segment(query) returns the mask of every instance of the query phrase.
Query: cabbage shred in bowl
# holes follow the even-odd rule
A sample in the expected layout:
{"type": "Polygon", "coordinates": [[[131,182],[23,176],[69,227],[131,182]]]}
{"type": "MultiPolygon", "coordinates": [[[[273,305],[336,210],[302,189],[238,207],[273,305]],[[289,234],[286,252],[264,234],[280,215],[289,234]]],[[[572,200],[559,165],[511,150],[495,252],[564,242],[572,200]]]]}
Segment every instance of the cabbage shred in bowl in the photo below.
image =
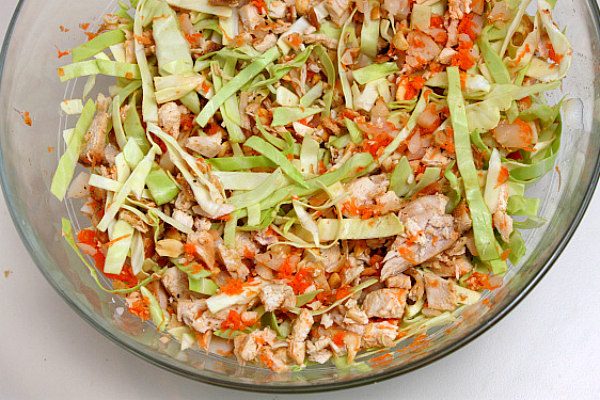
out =
{"type": "MultiPolygon", "coordinates": [[[[544,229],[544,202],[525,193],[525,188],[544,178],[558,159],[562,126],[581,122],[560,117],[561,102],[547,102],[545,94],[559,87],[574,56],[567,39],[551,18],[553,4],[539,0],[537,14],[526,15],[527,2],[401,4],[397,2],[325,2],[311,8],[304,2],[254,1],[234,7],[214,3],[147,0],[106,16],[88,42],[72,49],[73,63],[57,68],[62,82],[86,76],[82,98],[62,101],[62,111],[78,120],[62,134],[66,146],[49,189],[56,197],[82,200],[77,206],[92,221],[73,229],[69,220],[63,218],[62,233],[104,293],[126,307],[110,315],[117,327],[149,343],[222,380],[233,368],[244,380],[268,382],[320,381],[333,373],[343,381],[392,369],[399,360],[420,359],[463,336],[509,293],[510,283],[500,288],[503,274],[526,274],[507,267],[526,255],[526,241],[518,229],[544,229]],[[97,75],[116,76],[115,84],[97,94],[97,75]],[[86,169],[76,173],[77,161],[86,169]],[[221,357],[233,354],[238,361],[221,357]]],[[[107,302],[94,301],[94,307],[107,315],[107,302]]],[[[568,107],[578,110],[577,102],[568,100],[568,107]]]]}

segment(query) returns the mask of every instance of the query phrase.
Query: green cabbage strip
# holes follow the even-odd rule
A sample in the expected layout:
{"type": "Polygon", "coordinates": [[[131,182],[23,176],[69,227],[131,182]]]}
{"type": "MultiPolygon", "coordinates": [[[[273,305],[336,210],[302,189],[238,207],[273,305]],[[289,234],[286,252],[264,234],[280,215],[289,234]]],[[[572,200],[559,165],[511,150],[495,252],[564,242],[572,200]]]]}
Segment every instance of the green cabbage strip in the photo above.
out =
{"type": "Polygon", "coordinates": [[[133,227],[128,222],[119,219],[112,228],[111,236],[111,240],[119,239],[111,244],[107,251],[104,269],[104,272],[117,275],[121,273],[131,245],[134,231],[133,227]]]}
{"type": "Polygon", "coordinates": [[[168,149],[171,160],[182,174],[189,185],[198,203],[206,215],[212,218],[217,218],[230,213],[234,210],[233,206],[224,203],[224,197],[205,174],[203,174],[197,166],[196,159],[183,150],[174,138],[164,132],[157,126],[153,124],[148,124],[148,130],[153,133],[165,143],[168,149]],[[189,172],[188,167],[194,172],[194,176],[189,172]]]}
{"type": "Polygon", "coordinates": [[[459,180],[456,175],[451,171],[454,165],[454,162],[448,165],[444,173],[444,177],[449,181],[450,191],[447,195],[450,198],[446,206],[446,213],[452,213],[452,212],[460,202],[462,195],[459,180]]]}
{"type": "Polygon", "coordinates": [[[379,7],[379,1],[374,1],[370,0],[364,10],[364,16],[361,34],[361,44],[360,42],[361,53],[373,58],[375,58],[377,54],[377,48],[379,36],[379,17],[372,19],[372,14],[371,12],[374,8],[379,7]]]}
{"type": "Polygon", "coordinates": [[[319,229],[316,222],[312,218],[312,217],[306,210],[298,200],[293,200],[293,206],[294,210],[299,221],[303,228],[310,233],[316,247],[320,247],[320,238],[319,229]]]}
{"type": "Polygon", "coordinates": [[[139,89],[142,83],[138,80],[137,80],[130,83],[119,91],[113,99],[112,104],[112,120],[113,128],[115,132],[117,143],[121,149],[127,144],[127,140],[123,124],[121,120],[121,116],[120,109],[125,100],[136,90],[139,89]]]}
{"type": "Polygon", "coordinates": [[[415,185],[411,187],[407,195],[409,197],[414,195],[418,193],[425,188],[440,179],[441,171],[440,167],[427,167],[423,174],[415,185]]]}
{"type": "Polygon", "coordinates": [[[258,115],[255,120],[256,122],[256,126],[260,133],[264,136],[265,140],[272,144],[272,145],[285,152],[288,146],[285,140],[281,139],[270,133],[266,129],[262,123],[258,115]]]}
{"type": "Polygon", "coordinates": [[[281,203],[289,200],[294,196],[302,197],[311,195],[338,182],[340,182],[368,173],[367,168],[374,162],[370,153],[356,153],[350,159],[337,169],[306,181],[306,187],[302,187],[298,185],[291,185],[280,189],[276,191],[270,196],[261,202],[261,208],[262,210],[274,207],[281,203]]]}
{"type": "Polygon", "coordinates": [[[66,152],[61,157],[52,180],[51,187],[51,191],[58,200],[63,200],[73,177],[85,135],[92,123],[96,109],[95,103],[91,100],[88,100],[85,105],[71,137],[67,144],[66,152]]]}
{"type": "Polygon", "coordinates": [[[316,114],[321,112],[323,110],[321,108],[313,107],[304,108],[298,107],[275,107],[272,109],[273,117],[271,125],[273,127],[284,126],[316,114]]]}
{"type": "Polygon", "coordinates": [[[410,117],[405,126],[396,136],[391,143],[387,145],[382,154],[378,159],[379,164],[384,161],[394,153],[403,141],[409,136],[411,131],[415,128],[417,119],[419,116],[425,109],[427,105],[427,101],[423,91],[410,117]]]}
{"type": "Polygon", "coordinates": [[[537,216],[540,203],[540,198],[529,198],[522,196],[510,196],[508,200],[507,213],[511,215],[526,216],[537,216]]]}
{"type": "Polygon", "coordinates": [[[206,295],[210,296],[215,295],[218,291],[219,287],[215,282],[210,279],[206,278],[194,278],[190,275],[188,275],[188,284],[189,290],[195,292],[206,295]]]}
{"type": "Polygon", "coordinates": [[[119,29],[101,33],[91,40],[73,49],[71,53],[73,61],[76,62],[82,61],[93,56],[114,45],[122,43],[125,41],[125,35],[123,31],[119,29]]]}
{"type": "Polygon", "coordinates": [[[229,248],[235,248],[236,244],[237,223],[239,218],[238,213],[234,211],[230,216],[229,220],[225,224],[223,234],[223,240],[225,245],[229,248]]]}
{"type": "Polygon", "coordinates": [[[489,30],[494,26],[489,24],[482,32],[477,42],[485,62],[487,68],[495,83],[502,84],[506,84],[511,83],[510,75],[508,70],[502,59],[498,54],[491,46],[489,42],[488,35],[489,30]]]}
{"type": "Polygon", "coordinates": [[[369,65],[359,69],[352,71],[353,77],[355,81],[362,85],[382,78],[386,78],[390,75],[399,70],[398,65],[394,62],[385,62],[387,63],[373,64],[369,65]]]}
{"type": "Polygon", "coordinates": [[[322,241],[329,241],[337,239],[346,240],[372,239],[389,237],[398,235],[404,232],[404,226],[395,214],[391,213],[383,216],[364,220],[360,219],[327,219],[323,218],[318,220],[318,228],[319,236],[322,241]]]}
{"type": "Polygon", "coordinates": [[[256,82],[251,85],[248,90],[253,91],[259,88],[273,84],[278,82],[287,74],[293,69],[302,67],[306,63],[315,46],[309,46],[304,50],[296,55],[294,59],[286,63],[274,65],[271,69],[271,77],[267,79],[256,82]]]}
{"type": "Polygon", "coordinates": [[[180,99],[193,91],[204,81],[204,77],[197,75],[186,76],[178,75],[171,75],[164,77],[154,77],[154,82],[156,91],[155,95],[158,103],[161,104],[180,99]]]}
{"type": "Polygon", "coordinates": [[[221,171],[235,171],[246,170],[256,168],[272,168],[276,167],[276,164],[268,158],[264,156],[236,156],[232,157],[228,157],[207,159],[206,161],[215,168],[221,171]]]}
{"type": "Polygon", "coordinates": [[[196,119],[196,121],[201,127],[205,127],[210,119],[224,102],[238,91],[249,81],[259,74],[269,64],[277,59],[280,55],[279,49],[275,47],[270,49],[263,54],[256,60],[242,70],[218,91],[209,101],[204,107],[196,119]]]}
{"type": "Polygon", "coordinates": [[[308,187],[300,171],[278,150],[275,147],[264,140],[256,136],[253,136],[246,141],[245,145],[265,156],[279,166],[284,173],[299,185],[305,188],[308,187]]]}
{"type": "Polygon", "coordinates": [[[519,86],[511,84],[497,84],[493,85],[491,90],[482,101],[476,102],[468,105],[466,109],[469,131],[477,130],[483,132],[491,130],[498,126],[500,119],[500,112],[508,110],[511,106],[513,100],[518,100],[539,93],[555,89],[559,86],[560,82],[556,81],[555,82],[543,83],[524,86],[519,86]]]}
{"type": "Polygon", "coordinates": [[[141,234],[139,231],[135,230],[132,237],[131,250],[131,254],[130,258],[132,271],[134,275],[138,275],[143,269],[143,265],[145,258],[144,242],[141,234]]]}
{"type": "Polygon", "coordinates": [[[125,119],[123,123],[123,126],[125,134],[128,139],[134,139],[144,154],[150,149],[150,145],[146,137],[145,131],[141,122],[137,109],[137,98],[135,93],[131,98],[125,114],[125,119]]]}
{"type": "Polygon", "coordinates": [[[413,172],[408,160],[406,156],[403,156],[399,161],[391,175],[390,182],[390,189],[394,191],[398,197],[404,197],[409,193],[410,189],[410,183],[413,178],[413,172]]]}
{"type": "Polygon", "coordinates": [[[345,69],[341,62],[341,60],[345,50],[345,43],[347,39],[348,33],[348,29],[355,13],[356,13],[357,9],[354,9],[343,25],[340,37],[338,44],[337,53],[337,63],[338,71],[345,101],[345,106],[349,109],[353,109],[353,101],[351,88],[347,74],[345,69]]]}
{"type": "Polygon", "coordinates": [[[484,260],[491,260],[499,258],[497,242],[494,235],[490,213],[486,206],[480,189],[477,171],[474,164],[468,128],[468,124],[464,101],[462,95],[459,72],[457,67],[447,67],[449,85],[448,94],[448,105],[450,110],[452,126],[454,131],[454,139],[456,151],[457,164],[462,177],[467,201],[469,205],[473,226],[475,242],[480,257],[484,260]]]}
{"type": "MultiPolygon", "coordinates": [[[[139,67],[142,83],[142,113],[143,121],[147,123],[149,122],[158,123],[158,107],[155,95],[152,72],[151,73],[145,53],[144,46],[136,40],[134,40],[135,52],[136,60],[139,67]]],[[[137,6],[134,22],[134,35],[139,37],[143,35],[143,27],[145,22],[151,22],[151,17],[150,13],[144,15],[146,0],[140,0],[137,6]]]]}
{"type": "Polygon", "coordinates": [[[219,6],[211,4],[210,0],[166,0],[169,5],[184,9],[198,12],[202,13],[215,15],[223,17],[230,17],[232,13],[232,8],[228,6],[219,6]]]}
{"type": "Polygon", "coordinates": [[[261,201],[269,196],[276,190],[288,184],[288,181],[279,168],[269,176],[269,177],[259,184],[255,189],[245,192],[233,194],[227,201],[238,209],[242,209],[261,202],[261,201]]]}
{"type": "Polygon", "coordinates": [[[130,293],[138,290],[144,286],[158,278],[166,269],[166,267],[159,272],[151,275],[146,278],[133,287],[125,289],[107,289],[100,281],[96,268],[92,266],[81,252],[75,241],[71,224],[69,220],[65,218],[62,218],[62,235],[67,243],[87,268],[92,278],[101,290],[107,293],[122,294],[130,293]]]}
{"type": "Polygon", "coordinates": [[[137,143],[134,139],[129,139],[127,143],[123,149],[122,153],[130,169],[134,169],[137,165],[143,158],[144,154],[141,149],[137,143]]]}
{"type": "Polygon", "coordinates": [[[498,56],[503,57],[513,36],[519,26],[527,8],[531,0],[521,0],[519,4],[516,14],[513,18],[504,37],[504,40],[498,56]]]}
{"type": "Polygon", "coordinates": [[[515,229],[511,234],[509,240],[508,248],[510,248],[509,259],[512,264],[516,265],[521,258],[526,254],[526,248],[525,243],[520,232],[515,229]]]}
{"type": "Polygon", "coordinates": [[[177,185],[169,175],[161,168],[156,165],[154,167],[148,175],[146,179],[146,185],[154,201],[158,206],[169,203],[176,198],[180,191],[177,185]]]}
{"type": "Polygon", "coordinates": [[[309,107],[318,99],[323,95],[323,89],[324,85],[323,82],[319,81],[313,87],[309,89],[306,93],[299,101],[299,105],[302,107],[309,107]]]}
{"type": "Polygon", "coordinates": [[[129,80],[140,79],[140,70],[136,64],[132,64],[113,61],[100,59],[96,59],[86,61],[78,62],[58,68],[58,73],[61,83],[79,77],[94,75],[104,75],[129,79],[129,80]]]}
{"type": "MultiPolygon", "coordinates": [[[[229,140],[236,143],[243,143],[246,139],[241,129],[242,122],[239,107],[239,102],[236,94],[234,94],[226,100],[221,108],[221,113],[227,130],[229,135],[229,140]]],[[[231,77],[235,76],[237,60],[230,58],[226,58],[223,70],[225,76],[231,77]]],[[[216,87],[214,91],[217,91],[216,87]]]]}
{"type": "Polygon", "coordinates": [[[313,139],[310,135],[306,135],[303,139],[300,155],[300,169],[302,173],[308,176],[318,174],[319,148],[319,143],[313,139]]]}
{"type": "Polygon", "coordinates": [[[151,170],[156,152],[156,148],[152,147],[145,156],[131,173],[120,189],[115,195],[110,205],[106,211],[103,217],[97,225],[97,229],[102,232],[106,231],[110,223],[114,218],[130,193],[135,193],[139,198],[145,185],[146,179],[151,170]]]}
{"type": "Polygon", "coordinates": [[[213,171],[212,174],[219,179],[224,190],[253,190],[271,176],[271,173],[246,172],[235,172],[213,171]]]}
{"type": "Polygon", "coordinates": [[[336,75],[335,67],[326,49],[319,45],[314,47],[314,51],[322,65],[324,71],[327,77],[328,88],[323,96],[323,100],[325,106],[323,110],[322,115],[327,117],[330,115],[334,89],[335,88],[337,73],[336,75]]]}
{"type": "Polygon", "coordinates": [[[164,331],[168,325],[170,319],[170,315],[167,311],[162,309],[158,301],[154,295],[146,287],[142,286],[140,289],[142,295],[149,303],[150,315],[154,323],[159,331],[164,331]]]}
{"type": "MultiPolygon", "coordinates": [[[[312,315],[315,316],[321,315],[326,313],[338,306],[351,297],[355,294],[373,285],[379,281],[375,278],[372,278],[350,289],[349,294],[340,299],[337,300],[333,303],[327,307],[312,311],[311,312],[312,315]]],[[[288,310],[294,314],[298,314],[302,311],[298,308],[288,310]]]]}

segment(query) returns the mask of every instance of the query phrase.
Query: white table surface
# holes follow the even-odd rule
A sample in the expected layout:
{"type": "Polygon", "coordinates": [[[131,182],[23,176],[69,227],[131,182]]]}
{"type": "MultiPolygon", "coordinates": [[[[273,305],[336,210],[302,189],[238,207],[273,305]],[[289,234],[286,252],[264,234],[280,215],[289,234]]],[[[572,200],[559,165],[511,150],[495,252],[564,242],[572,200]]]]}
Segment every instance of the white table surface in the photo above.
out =
{"type": "MultiPolygon", "coordinates": [[[[304,396],[305,398],[418,399],[438,398],[443,399],[599,399],[600,393],[600,247],[597,240],[600,229],[600,195],[596,195],[580,227],[560,259],[538,286],[515,310],[492,329],[466,347],[427,367],[400,377],[370,386],[326,394],[304,396]]],[[[278,399],[291,397],[259,394],[246,394],[198,383],[172,374],[153,366],[123,350],[100,334],[76,315],[43,278],[22,245],[2,199],[0,211],[0,398],[11,400],[34,399],[169,399],[278,399]]],[[[0,0],[0,38],[4,33],[17,0],[0,0]]]]}

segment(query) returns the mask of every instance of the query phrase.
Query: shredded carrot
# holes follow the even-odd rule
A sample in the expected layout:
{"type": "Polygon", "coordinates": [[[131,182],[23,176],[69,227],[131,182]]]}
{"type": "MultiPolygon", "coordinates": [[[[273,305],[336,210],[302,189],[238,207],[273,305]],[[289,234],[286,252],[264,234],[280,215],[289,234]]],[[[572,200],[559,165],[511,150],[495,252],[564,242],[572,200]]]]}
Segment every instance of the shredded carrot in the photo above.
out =
{"type": "Polygon", "coordinates": [[[141,35],[134,35],[135,40],[141,45],[150,45],[152,44],[152,40],[149,37],[141,35]]]}
{"type": "Polygon", "coordinates": [[[226,319],[222,322],[220,326],[222,330],[230,329],[235,331],[244,330],[247,326],[242,319],[239,313],[234,310],[230,310],[226,319]]]}
{"type": "Polygon", "coordinates": [[[265,1],[266,0],[251,0],[250,3],[255,7],[258,9],[259,13],[264,14],[267,12],[267,7],[265,1]]]}
{"type": "Polygon", "coordinates": [[[63,25],[60,25],[59,28],[60,31],[65,33],[70,31],[71,30],[67,28],[63,25]]]}
{"type": "Polygon", "coordinates": [[[137,316],[143,321],[148,320],[150,316],[149,309],[149,302],[145,297],[140,296],[138,300],[132,303],[127,307],[130,313],[137,316]]]}
{"type": "Polygon", "coordinates": [[[97,240],[96,231],[95,231],[91,229],[84,229],[80,231],[79,231],[77,235],[77,238],[78,242],[92,246],[96,246],[97,240]]]}
{"type": "Polygon", "coordinates": [[[232,295],[241,294],[243,291],[243,283],[241,280],[232,278],[227,280],[226,284],[221,287],[221,293],[227,294],[228,295],[232,295]]]}
{"type": "Polygon", "coordinates": [[[369,362],[372,366],[381,367],[388,365],[393,361],[393,357],[390,353],[386,353],[379,356],[373,358],[369,360],[369,362]]]}
{"type": "Polygon", "coordinates": [[[32,119],[30,113],[31,112],[25,111],[20,113],[22,117],[24,123],[28,126],[32,126],[32,119]]]}
{"type": "Polygon", "coordinates": [[[466,282],[470,289],[475,290],[481,290],[486,289],[491,291],[499,287],[492,285],[489,281],[489,275],[477,272],[474,272],[466,281],[466,282]]]}
{"type": "Polygon", "coordinates": [[[54,147],[52,146],[48,146],[47,149],[48,153],[52,153],[54,151],[54,147]]]}
{"type": "Polygon", "coordinates": [[[344,339],[346,335],[346,332],[344,331],[339,331],[335,333],[332,339],[333,343],[339,347],[344,346],[344,339]]]}
{"type": "Polygon", "coordinates": [[[434,15],[430,17],[430,27],[437,28],[443,28],[443,17],[439,15],[434,15]]]}
{"type": "Polygon", "coordinates": [[[473,18],[473,14],[466,14],[460,21],[457,28],[459,33],[463,33],[468,35],[472,41],[476,40],[477,36],[473,29],[475,26],[472,19],[473,18]]]}
{"type": "Polygon", "coordinates": [[[308,268],[301,268],[293,277],[288,283],[288,284],[293,290],[295,294],[301,294],[309,287],[313,284],[313,273],[312,269],[308,268]]]}
{"type": "Polygon", "coordinates": [[[184,252],[189,256],[194,256],[196,253],[196,247],[194,244],[190,243],[186,243],[184,246],[184,252]]]}
{"type": "Polygon", "coordinates": [[[274,363],[274,361],[270,358],[268,357],[266,353],[261,353],[259,356],[260,361],[268,368],[273,369],[274,363]]]}
{"type": "Polygon", "coordinates": [[[185,38],[191,46],[192,45],[196,45],[197,41],[203,37],[203,34],[199,32],[197,33],[189,34],[185,34],[185,38]]]}
{"type": "Polygon", "coordinates": [[[62,59],[61,58],[66,56],[70,54],[71,53],[70,50],[61,51],[58,47],[55,46],[57,50],[57,55],[58,59],[62,59]]]}
{"type": "Polygon", "coordinates": [[[564,55],[556,53],[551,42],[548,42],[546,45],[548,52],[549,59],[556,64],[560,63],[564,57],[564,55]]]}
{"type": "Polygon", "coordinates": [[[97,34],[99,33],[89,32],[84,32],[88,39],[88,41],[90,41],[99,35],[97,34]]]}
{"type": "Polygon", "coordinates": [[[351,288],[347,286],[343,286],[335,290],[335,301],[340,300],[347,296],[351,294],[351,288]]]}
{"type": "Polygon", "coordinates": [[[507,168],[503,166],[502,166],[499,173],[496,186],[495,185],[496,188],[503,184],[504,183],[509,179],[509,172],[507,168]]]}
{"type": "Polygon", "coordinates": [[[116,243],[131,236],[131,234],[127,234],[116,238],[106,243],[107,248],[110,247],[116,243]]]}
{"type": "Polygon", "coordinates": [[[508,259],[511,252],[511,249],[507,249],[503,251],[500,257],[503,261],[506,261],[508,259]]]}
{"type": "Polygon", "coordinates": [[[80,23],[79,26],[80,29],[86,31],[89,29],[90,25],[90,23],[86,23],[88,22],[84,23],[80,23]]]}

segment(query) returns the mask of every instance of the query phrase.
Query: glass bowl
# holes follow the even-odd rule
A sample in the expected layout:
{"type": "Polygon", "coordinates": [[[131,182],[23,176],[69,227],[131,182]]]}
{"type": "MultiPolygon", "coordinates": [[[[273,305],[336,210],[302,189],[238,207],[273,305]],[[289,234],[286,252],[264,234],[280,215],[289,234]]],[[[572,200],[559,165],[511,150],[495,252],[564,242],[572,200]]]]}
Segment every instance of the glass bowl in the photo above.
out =
{"type": "MultiPolygon", "coordinates": [[[[79,218],[79,204],[58,202],[49,192],[51,177],[63,148],[61,130],[74,125],[75,120],[61,115],[58,105],[62,99],[80,96],[83,81],[60,84],[55,69],[68,61],[57,59],[57,51],[71,48],[85,39],[78,24],[85,22],[97,23],[101,15],[115,8],[116,3],[103,0],[70,1],[20,0],[7,33],[0,62],[0,174],[4,195],[14,222],[33,259],[47,279],[73,309],[99,331],[125,349],[164,369],[199,381],[237,389],[271,392],[313,392],[351,387],[382,380],[405,373],[437,360],[466,344],[487,330],[516,306],[539,281],[557,259],[577,227],[596,187],[600,171],[600,81],[594,78],[600,71],[600,52],[599,11],[595,0],[559,0],[555,16],[560,26],[565,27],[574,49],[573,66],[559,93],[553,93],[554,101],[565,95],[571,99],[563,117],[564,133],[557,168],[528,190],[528,194],[542,198],[541,214],[549,222],[540,228],[523,232],[529,249],[521,264],[511,268],[502,287],[486,295],[484,301],[463,310],[453,322],[433,328],[416,340],[409,338],[393,349],[360,357],[359,367],[340,369],[330,365],[310,367],[302,371],[276,374],[264,368],[238,365],[235,360],[194,350],[181,352],[176,341],[165,341],[151,324],[141,322],[124,311],[122,298],[99,290],[81,263],[61,238],[60,217],[69,217],[77,228],[87,226],[87,220],[79,218]],[[29,110],[33,121],[32,127],[23,124],[22,113],[29,110]],[[61,32],[59,25],[69,28],[70,32],[61,32]]],[[[109,80],[99,79],[95,87],[106,90],[109,80]]]]}

